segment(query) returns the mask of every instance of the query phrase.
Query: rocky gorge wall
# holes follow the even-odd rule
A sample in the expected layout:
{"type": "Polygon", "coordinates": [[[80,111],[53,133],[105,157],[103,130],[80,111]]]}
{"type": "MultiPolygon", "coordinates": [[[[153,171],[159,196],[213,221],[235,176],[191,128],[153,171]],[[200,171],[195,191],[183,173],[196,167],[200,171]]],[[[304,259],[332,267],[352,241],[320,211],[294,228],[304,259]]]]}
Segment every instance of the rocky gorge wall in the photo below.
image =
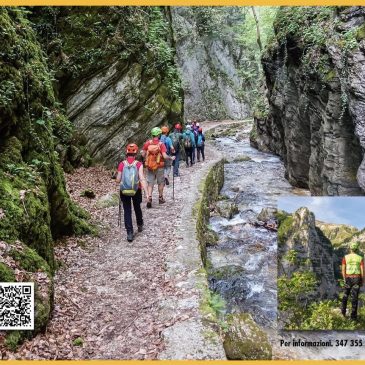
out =
{"type": "Polygon", "coordinates": [[[59,97],[65,107],[67,115],[86,142],[86,147],[94,161],[113,167],[120,160],[126,145],[133,141],[140,145],[150,136],[150,130],[157,125],[170,124],[180,120],[182,113],[182,95],[180,81],[174,62],[174,51],[171,25],[167,9],[159,7],[107,7],[103,8],[65,7],[63,8],[45,8],[42,12],[34,9],[32,17],[39,35],[53,67],[57,81],[56,85],[59,97]]]}
{"type": "MultiPolygon", "coordinates": [[[[35,333],[46,326],[51,309],[53,298],[53,286],[52,275],[55,269],[54,250],[54,239],[62,235],[90,233],[92,230],[85,220],[88,215],[72,202],[67,192],[61,163],[70,160],[70,149],[79,153],[79,148],[72,144],[74,129],[60,109],[55,97],[52,85],[52,77],[40,45],[27,19],[25,10],[16,8],[0,8],[0,36],[2,40],[0,47],[0,212],[0,282],[25,281],[35,282],[35,333]]],[[[9,331],[5,341],[9,347],[14,347],[20,339],[32,335],[30,331],[9,331]]]]}
{"type": "Polygon", "coordinates": [[[365,11],[363,7],[334,7],[300,8],[280,8],[275,23],[275,38],[267,48],[262,60],[266,81],[270,111],[268,116],[256,120],[256,129],[253,135],[253,142],[259,149],[272,151],[282,157],[284,161],[288,180],[295,186],[309,188],[313,195],[363,195],[365,188],[365,162],[364,158],[365,136],[364,114],[365,98],[365,35],[364,31],[365,11]]]}
{"type": "Polygon", "coordinates": [[[333,298],[336,293],[336,283],[334,269],[334,252],[331,242],[316,225],[314,214],[306,208],[300,208],[294,213],[286,217],[280,222],[278,232],[278,275],[290,277],[297,272],[310,272],[314,273],[318,282],[316,289],[316,299],[333,298]]]}
{"type": "Polygon", "coordinates": [[[244,86],[243,79],[240,73],[240,69],[244,64],[244,50],[236,40],[237,33],[234,29],[244,22],[241,9],[229,7],[224,8],[194,7],[171,7],[172,20],[175,42],[177,63],[182,77],[182,85],[184,92],[184,110],[186,119],[214,120],[227,119],[244,119],[251,113],[243,92],[244,86]]]}

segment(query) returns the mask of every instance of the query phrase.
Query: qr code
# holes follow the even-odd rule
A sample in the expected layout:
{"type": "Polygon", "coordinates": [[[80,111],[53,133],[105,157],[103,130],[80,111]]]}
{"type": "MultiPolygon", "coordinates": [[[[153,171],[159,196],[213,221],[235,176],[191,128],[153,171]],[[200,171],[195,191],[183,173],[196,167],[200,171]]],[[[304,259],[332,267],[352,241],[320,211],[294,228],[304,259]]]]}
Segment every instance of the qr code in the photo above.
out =
{"type": "Polygon", "coordinates": [[[0,285],[0,330],[34,330],[34,283],[28,282],[7,282],[9,283],[2,282],[0,285]]]}

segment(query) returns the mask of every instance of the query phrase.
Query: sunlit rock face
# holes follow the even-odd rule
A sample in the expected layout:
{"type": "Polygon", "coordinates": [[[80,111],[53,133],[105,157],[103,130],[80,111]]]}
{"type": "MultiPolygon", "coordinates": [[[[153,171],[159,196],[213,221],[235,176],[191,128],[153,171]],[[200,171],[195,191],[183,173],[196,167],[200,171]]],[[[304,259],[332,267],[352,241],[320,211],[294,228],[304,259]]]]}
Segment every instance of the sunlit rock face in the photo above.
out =
{"type": "Polygon", "coordinates": [[[346,32],[353,31],[352,47],[346,47],[346,42],[335,42],[335,36],[327,39],[316,54],[311,56],[323,61],[316,63],[320,66],[309,68],[304,55],[309,46],[299,34],[293,35],[283,28],[281,22],[276,22],[276,35],[285,35],[280,41],[268,48],[262,59],[262,63],[265,74],[270,106],[270,112],[267,118],[256,121],[257,135],[256,142],[260,149],[273,151],[283,158],[286,168],[286,176],[293,185],[301,187],[308,187],[313,195],[363,195],[365,188],[365,164],[363,151],[365,146],[365,48],[363,29],[365,18],[364,9],[360,7],[351,7],[335,9],[327,21],[332,24],[335,20],[337,25],[331,30],[341,38],[346,32]]]}
{"type": "Polygon", "coordinates": [[[185,119],[242,119],[249,116],[250,112],[244,91],[246,87],[240,73],[246,62],[244,50],[237,41],[234,29],[243,23],[242,9],[226,7],[220,9],[215,13],[207,8],[171,7],[172,21],[174,32],[177,62],[182,78],[184,93],[184,103],[185,119]],[[219,25],[217,19],[214,18],[219,17],[219,25]]]}

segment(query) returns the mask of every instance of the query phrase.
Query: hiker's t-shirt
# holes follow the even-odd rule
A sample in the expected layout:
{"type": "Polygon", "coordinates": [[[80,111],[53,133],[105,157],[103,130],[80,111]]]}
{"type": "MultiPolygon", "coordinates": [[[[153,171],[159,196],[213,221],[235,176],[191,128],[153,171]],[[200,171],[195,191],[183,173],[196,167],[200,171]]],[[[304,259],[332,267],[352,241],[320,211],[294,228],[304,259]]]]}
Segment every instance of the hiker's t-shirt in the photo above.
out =
{"type": "MultiPolygon", "coordinates": [[[[164,143],[161,142],[161,144],[160,149],[162,154],[165,153],[167,153],[167,149],[164,143]]],[[[147,151],[150,144],[151,144],[151,140],[149,140],[144,144],[143,149],[145,151],[147,151]]],[[[153,143],[155,144],[160,143],[160,140],[157,138],[153,138],[153,143]]]]}
{"type": "MultiPolygon", "coordinates": [[[[123,172],[124,164],[123,162],[125,161],[122,161],[118,166],[118,172],[124,173],[123,172]]],[[[131,164],[135,161],[135,157],[127,157],[126,160],[129,164],[131,164]]],[[[138,161],[136,165],[138,173],[139,173],[139,170],[142,165],[142,162],[138,161]]],[[[141,189],[141,183],[139,183],[139,189],[141,189]]]]}
{"type": "MultiPolygon", "coordinates": [[[[342,265],[346,265],[346,260],[344,256],[342,260],[342,265]]],[[[360,266],[364,269],[364,260],[361,260],[360,266]]]]}

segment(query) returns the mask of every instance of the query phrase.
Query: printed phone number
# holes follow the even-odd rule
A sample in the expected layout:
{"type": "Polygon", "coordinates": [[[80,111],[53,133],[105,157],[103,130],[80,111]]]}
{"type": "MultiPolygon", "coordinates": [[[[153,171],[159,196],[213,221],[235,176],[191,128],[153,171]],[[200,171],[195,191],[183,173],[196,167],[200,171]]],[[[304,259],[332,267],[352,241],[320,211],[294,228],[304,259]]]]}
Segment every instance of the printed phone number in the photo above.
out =
{"type": "Polygon", "coordinates": [[[358,347],[363,346],[363,341],[361,340],[336,340],[335,342],[335,346],[338,347],[344,347],[348,346],[353,347],[358,347]]]}
{"type": "Polygon", "coordinates": [[[311,341],[300,339],[293,339],[288,341],[281,338],[280,343],[280,347],[286,347],[290,346],[295,347],[347,347],[345,346],[354,347],[359,347],[363,346],[364,341],[360,339],[356,339],[346,340],[348,339],[327,340],[311,341]]]}

